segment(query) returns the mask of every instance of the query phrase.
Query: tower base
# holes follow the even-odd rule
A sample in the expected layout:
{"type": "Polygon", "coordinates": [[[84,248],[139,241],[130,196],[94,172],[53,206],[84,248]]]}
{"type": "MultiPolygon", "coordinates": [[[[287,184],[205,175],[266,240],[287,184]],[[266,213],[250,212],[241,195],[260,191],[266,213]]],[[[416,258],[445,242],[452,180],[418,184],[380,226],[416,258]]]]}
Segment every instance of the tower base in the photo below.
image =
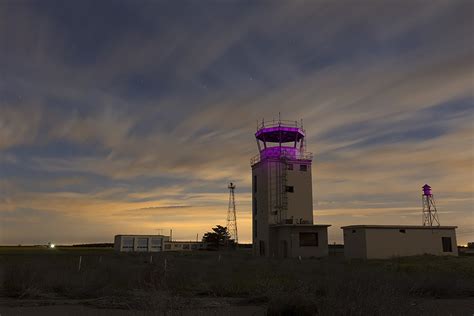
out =
{"type": "Polygon", "coordinates": [[[269,238],[266,240],[259,240],[254,250],[254,254],[258,256],[286,258],[295,258],[299,257],[303,258],[320,257],[324,257],[328,255],[328,233],[327,228],[332,225],[323,225],[301,224],[296,225],[286,224],[269,225],[269,238]]]}

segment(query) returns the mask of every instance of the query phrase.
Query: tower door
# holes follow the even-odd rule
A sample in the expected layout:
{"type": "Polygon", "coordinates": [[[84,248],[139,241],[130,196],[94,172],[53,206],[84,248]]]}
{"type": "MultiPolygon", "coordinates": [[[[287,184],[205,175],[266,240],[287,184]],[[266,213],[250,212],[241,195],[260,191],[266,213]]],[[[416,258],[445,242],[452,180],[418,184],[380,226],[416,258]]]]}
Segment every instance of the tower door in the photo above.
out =
{"type": "Polygon", "coordinates": [[[282,251],[282,256],[283,258],[287,258],[288,256],[288,247],[287,242],[288,241],[285,240],[281,241],[282,251]]]}

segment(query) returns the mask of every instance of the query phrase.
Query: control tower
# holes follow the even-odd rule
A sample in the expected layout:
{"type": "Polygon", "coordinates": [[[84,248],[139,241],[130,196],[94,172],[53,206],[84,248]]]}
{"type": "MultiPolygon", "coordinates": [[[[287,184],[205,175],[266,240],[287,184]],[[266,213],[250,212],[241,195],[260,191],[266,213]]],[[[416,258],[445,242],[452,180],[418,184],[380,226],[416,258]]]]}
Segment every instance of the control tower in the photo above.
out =
{"type": "Polygon", "coordinates": [[[328,250],[327,241],[327,225],[313,225],[312,166],[312,154],[305,151],[305,132],[302,125],[295,121],[279,121],[263,122],[259,123],[255,135],[258,147],[259,154],[251,159],[252,173],[253,244],[254,254],[264,256],[294,257],[325,256],[328,250]]]}

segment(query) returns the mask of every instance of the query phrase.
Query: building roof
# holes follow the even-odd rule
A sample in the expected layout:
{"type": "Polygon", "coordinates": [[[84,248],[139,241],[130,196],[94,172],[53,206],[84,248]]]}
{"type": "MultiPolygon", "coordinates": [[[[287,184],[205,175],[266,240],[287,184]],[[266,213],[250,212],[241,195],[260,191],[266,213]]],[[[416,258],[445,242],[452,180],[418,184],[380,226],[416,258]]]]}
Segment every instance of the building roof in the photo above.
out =
{"type": "Polygon", "coordinates": [[[313,224],[273,224],[269,226],[272,227],[328,227],[333,225],[327,224],[319,224],[321,225],[313,224]]]}
{"type": "Polygon", "coordinates": [[[343,229],[353,229],[357,228],[372,229],[455,229],[458,227],[456,226],[431,226],[411,225],[351,225],[347,226],[344,226],[340,228],[343,229]]]}
{"type": "Polygon", "coordinates": [[[165,241],[166,243],[177,244],[190,244],[188,243],[198,244],[205,243],[202,241],[165,241]]]}
{"type": "Polygon", "coordinates": [[[119,235],[115,235],[115,237],[168,237],[170,236],[162,235],[156,235],[148,234],[150,235],[136,234],[117,234],[119,235]]]}
{"type": "Polygon", "coordinates": [[[277,143],[279,142],[284,143],[298,141],[304,138],[305,134],[303,130],[299,127],[279,126],[275,126],[273,127],[265,127],[260,129],[255,133],[255,137],[260,140],[266,142],[272,142],[277,143]]]}

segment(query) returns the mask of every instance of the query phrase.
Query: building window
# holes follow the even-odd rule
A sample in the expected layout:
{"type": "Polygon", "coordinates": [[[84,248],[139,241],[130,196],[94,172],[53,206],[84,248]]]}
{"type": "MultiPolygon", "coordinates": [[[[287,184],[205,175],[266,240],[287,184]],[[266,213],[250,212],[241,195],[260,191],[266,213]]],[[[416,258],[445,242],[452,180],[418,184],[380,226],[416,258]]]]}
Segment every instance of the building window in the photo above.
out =
{"type": "Polygon", "coordinates": [[[294,186],[286,186],[286,192],[294,193],[294,186]]]}
{"type": "Polygon", "coordinates": [[[122,239],[123,244],[122,248],[125,249],[133,249],[134,247],[134,238],[132,237],[123,237],[123,241],[122,239]]]}
{"type": "Polygon", "coordinates": [[[293,164],[287,164],[287,170],[293,170],[293,164]]]}
{"type": "Polygon", "coordinates": [[[190,245],[188,244],[184,244],[183,247],[183,249],[190,249],[190,245]]]}
{"type": "Polygon", "coordinates": [[[191,249],[195,250],[199,247],[198,246],[197,244],[191,244],[191,249]]]}
{"type": "Polygon", "coordinates": [[[452,246],[451,237],[442,237],[442,242],[443,252],[452,252],[452,246]]]}
{"type": "Polygon", "coordinates": [[[256,239],[257,235],[257,220],[254,220],[254,236],[256,239]]]}
{"type": "Polygon", "coordinates": [[[254,216],[257,216],[257,200],[255,197],[253,200],[253,206],[254,216]]]}
{"type": "Polygon", "coordinates": [[[300,232],[299,235],[299,243],[300,247],[313,246],[318,246],[318,234],[316,233],[310,232],[312,233],[306,232],[300,232]]]}
{"type": "Polygon", "coordinates": [[[151,241],[151,248],[156,249],[162,248],[161,247],[162,239],[160,238],[152,238],[151,241]]]}
{"type": "Polygon", "coordinates": [[[306,173],[307,169],[307,165],[300,165],[300,171],[305,171],[306,173]]]}
{"type": "Polygon", "coordinates": [[[253,192],[256,193],[257,191],[257,177],[258,176],[254,175],[253,180],[253,192]]]}
{"type": "Polygon", "coordinates": [[[354,229],[353,228],[352,233],[356,233],[356,230],[354,229]]]}
{"type": "Polygon", "coordinates": [[[265,242],[261,240],[259,242],[259,248],[260,256],[265,256],[265,242]]]}
{"type": "Polygon", "coordinates": [[[137,238],[137,249],[148,249],[148,238],[137,238]]]}
{"type": "Polygon", "coordinates": [[[399,232],[402,233],[406,233],[406,230],[404,229],[400,229],[399,232]]]}
{"type": "Polygon", "coordinates": [[[165,249],[166,249],[170,250],[171,248],[171,244],[165,244],[165,249]]]}

